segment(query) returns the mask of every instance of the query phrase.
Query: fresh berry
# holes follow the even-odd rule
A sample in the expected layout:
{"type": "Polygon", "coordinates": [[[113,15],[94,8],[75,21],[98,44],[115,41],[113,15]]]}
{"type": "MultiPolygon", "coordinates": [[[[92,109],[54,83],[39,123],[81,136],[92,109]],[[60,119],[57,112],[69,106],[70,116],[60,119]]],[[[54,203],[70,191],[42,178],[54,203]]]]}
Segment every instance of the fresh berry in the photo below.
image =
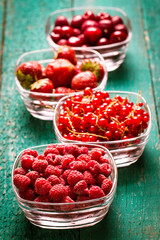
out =
{"type": "Polygon", "coordinates": [[[105,196],[104,192],[103,191],[100,187],[96,186],[92,186],[89,191],[89,198],[92,199],[100,198],[105,196]]]}
{"type": "Polygon", "coordinates": [[[93,72],[95,74],[97,81],[98,82],[99,82],[103,79],[104,75],[104,70],[103,66],[99,62],[91,60],[92,59],[86,59],[82,61],[80,65],[80,70],[83,71],[88,71],[86,70],[93,72]]]}
{"type": "Polygon", "coordinates": [[[63,144],[58,144],[57,146],[57,150],[58,150],[60,155],[63,155],[63,152],[65,148],[65,145],[63,144]]]}
{"type": "Polygon", "coordinates": [[[74,161],[75,161],[75,157],[73,156],[74,155],[68,154],[63,156],[61,164],[63,169],[67,169],[68,168],[70,163],[74,161]]]}
{"type": "Polygon", "coordinates": [[[114,31],[120,31],[125,33],[128,34],[128,31],[125,25],[123,24],[118,24],[114,26],[114,31]]]}
{"type": "Polygon", "coordinates": [[[111,20],[112,20],[112,23],[114,26],[118,24],[123,24],[123,20],[118,16],[117,15],[113,16],[111,20]]]}
{"type": "Polygon", "coordinates": [[[75,52],[71,47],[67,46],[64,46],[60,47],[56,55],[55,59],[61,58],[69,60],[73,65],[76,65],[77,63],[77,59],[75,53],[75,52]]]}
{"type": "Polygon", "coordinates": [[[78,182],[82,180],[83,180],[83,174],[80,172],[76,170],[72,170],[69,174],[67,178],[68,183],[72,186],[73,186],[78,182]]]}
{"type": "Polygon", "coordinates": [[[69,25],[68,21],[66,17],[62,15],[61,15],[57,17],[55,21],[55,26],[68,26],[69,25]]]}
{"type": "Polygon", "coordinates": [[[60,87],[70,87],[71,85],[71,81],[73,77],[76,73],[76,69],[75,66],[66,59],[56,59],[47,65],[46,70],[46,74],[48,78],[52,81],[55,88],[60,87]]]}
{"type": "Polygon", "coordinates": [[[96,21],[100,22],[98,21],[105,19],[111,20],[111,17],[108,13],[104,12],[101,12],[97,13],[96,17],[96,21]]]}
{"type": "Polygon", "coordinates": [[[85,147],[80,147],[79,150],[79,154],[88,154],[88,148],[84,146],[85,147]]]}
{"type": "Polygon", "coordinates": [[[60,170],[57,166],[48,165],[47,168],[46,167],[44,174],[45,172],[45,176],[49,177],[51,175],[56,175],[58,178],[61,174],[62,172],[61,168],[60,170]]]}
{"type": "Polygon", "coordinates": [[[47,160],[49,165],[54,165],[52,166],[60,165],[63,158],[62,156],[54,154],[49,154],[46,156],[46,160],[47,160]]]}
{"type": "Polygon", "coordinates": [[[46,195],[50,190],[52,188],[51,183],[44,178],[38,178],[35,183],[34,188],[35,186],[35,192],[40,195],[46,195]]]}
{"type": "Polygon", "coordinates": [[[79,15],[77,15],[73,17],[71,21],[71,26],[72,28],[76,28],[80,29],[82,24],[84,21],[84,20],[83,16],[79,15]]]}
{"type": "Polygon", "coordinates": [[[75,185],[73,189],[74,193],[78,195],[88,195],[88,191],[87,184],[85,180],[82,180],[77,183],[75,185]]]}
{"type": "Polygon", "coordinates": [[[34,61],[30,61],[22,64],[17,67],[15,73],[20,83],[25,89],[29,89],[31,84],[38,80],[42,78],[42,67],[38,62],[34,61]]]}
{"type": "Polygon", "coordinates": [[[99,28],[102,30],[104,38],[105,37],[109,37],[112,32],[113,28],[113,25],[111,20],[107,19],[102,19],[104,20],[100,20],[99,23],[99,28]]]}
{"type": "Polygon", "coordinates": [[[14,175],[18,174],[22,175],[26,175],[27,171],[21,167],[17,168],[14,170],[14,175]]]}
{"type": "Polygon", "coordinates": [[[30,177],[31,183],[33,186],[37,178],[39,178],[39,173],[36,171],[31,171],[26,174],[26,175],[29,179],[30,177]]]}
{"type": "Polygon", "coordinates": [[[97,43],[97,46],[101,46],[110,44],[110,42],[107,38],[103,37],[99,39],[97,43]]]}
{"type": "Polygon", "coordinates": [[[60,184],[60,179],[55,175],[50,175],[47,179],[51,184],[52,186],[58,184],[60,184]]]}
{"type": "Polygon", "coordinates": [[[26,200],[33,201],[35,197],[35,193],[33,189],[31,188],[27,188],[26,190],[22,192],[20,190],[19,193],[20,197],[26,200]]]}
{"type": "Polygon", "coordinates": [[[109,161],[105,156],[101,156],[99,159],[99,163],[108,163],[109,165],[109,161]]]}
{"type": "Polygon", "coordinates": [[[78,156],[80,152],[80,148],[76,145],[65,145],[63,152],[63,155],[71,154],[75,157],[77,157],[78,156]]]}
{"type": "Polygon", "coordinates": [[[21,164],[22,168],[26,169],[29,170],[27,169],[32,169],[32,165],[35,160],[35,158],[31,155],[26,155],[28,154],[24,155],[21,157],[21,164]]]}
{"type": "Polygon", "coordinates": [[[71,171],[71,169],[68,169],[64,170],[64,171],[62,175],[62,176],[66,182],[67,180],[67,178],[69,174],[71,171]]]}
{"type": "Polygon", "coordinates": [[[76,200],[77,195],[74,193],[73,189],[74,188],[69,185],[66,186],[66,187],[68,195],[71,199],[76,200]]]}
{"type": "Polygon", "coordinates": [[[98,27],[98,23],[96,21],[92,20],[88,20],[84,21],[84,22],[81,27],[81,32],[84,32],[86,28],[91,27],[98,27]]]}
{"type": "Polygon", "coordinates": [[[74,202],[69,196],[65,196],[62,200],[62,203],[70,203],[72,204],[62,205],[61,206],[61,210],[64,211],[71,211],[75,206],[74,202]]]}
{"type": "Polygon", "coordinates": [[[89,171],[86,171],[83,173],[84,179],[85,180],[87,184],[91,185],[95,185],[96,182],[93,174],[89,171]]]}
{"type": "Polygon", "coordinates": [[[67,43],[68,45],[74,47],[78,47],[82,46],[83,42],[82,43],[82,39],[77,36],[72,36],[68,39],[67,43]]]}
{"type": "MultiPolygon", "coordinates": [[[[44,196],[39,196],[35,199],[33,200],[36,202],[49,202],[50,200],[49,199],[49,195],[42,195],[44,196]]],[[[43,207],[44,207],[44,206],[43,205],[43,207]]]]}
{"type": "Polygon", "coordinates": [[[89,171],[94,174],[99,174],[100,172],[100,165],[97,161],[93,160],[91,160],[87,163],[87,167],[88,171],[89,171]]]}
{"type": "MultiPolygon", "coordinates": [[[[47,93],[52,93],[53,91],[54,86],[53,85],[52,81],[47,78],[43,79],[42,79],[35,82],[30,86],[30,91],[32,92],[47,93]]],[[[48,100],[49,98],[41,96],[40,97],[35,95],[34,97],[33,93],[31,96],[34,98],[38,98],[39,100],[39,98],[44,100],[48,100]]]]}
{"type": "Polygon", "coordinates": [[[110,42],[113,43],[117,43],[123,41],[127,38],[127,34],[121,31],[116,31],[112,33],[110,37],[110,42]]]}
{"type": "Polygon", "coordinates": [[[82,154],[78,156],[76,160],[77,161],[82,161],[89,162],[91,160],[91,156],[86,154],[82,154]]]}
{"type": "Polygon", "coordinates": [[[30,177],[29,179],[27,176],[26,176],[18,174],[16,174],[13,178],[14,185],[21,191],[25,191],[31,183],[30,177]]]}
{"type": "Polygon", "coordinates": [[[89,19],[93,19],[94,21],[95,17],[94,13],[90,10],[86,11],[83,15],[83,19],[88,20],[89,19]]]}
{"type": "Polygon", "coordinates": [[[84,32],[84,36],[87,43],[93,46],[97,44],[98,40],[101,38],[102,34],[102,32],[100,28],[98,27],[87,27],[84,32]]]}
{"type": "Polygon", "coordinates": [[[69,165],[70,169],[75,170],[82,172],[84,172],[86,169],[86,162],[82,160],[80,161],[75,161],[70,163],[69,165]]]}
{"type": "Polygon", "coordinates": [[[102,152],[101,149],[95,149],[97,148],[91,150],[91,159],[94,160],[98,161],[98,163],[101,156],[102,156],[102,152]]]}
{"type": "Polygon", "coordinates": [[[48,165],[48,161],[46,160],[35,160],[32,165],[32,169],[35,171],[43,173],[47,167],[48,165]]]}
{"type": "Polygon", "coordinates": [[[106,163],[104,163],[100,165],[100,173],[105,175],[107,178],[111,173],[112,169],[110,165],[106,163]]]}
{"type": "Polygon", "coordinates": [[[49,196],[51,201],[54,202],[61,202],[62,199],[66,196],[67,196],[67,191],[66,187],[61,184],[57,184],[53,186],[49,192],[49,196]]]}
{"type": "Polygon", "coordinates": [[[107,177],[102,174],[99,174],[97,177],[97,183],[100,187],[102,183],[106,178],[107,177]]]}
{"type": "Polygon", "coordinates": [[[56,147],[56,145],[52,144],[53,145],[49,145],[44,151],[44,156],[46,156],[51,153],[54,154],[58,155],[59,153],[59,152],[56,147]]]}
{"type": "Polygon", "coordinates": [[[109,193],[112,187],[112,185],[113,185],[111,180],[109,179],[105,179],[102,183],[101,188],[106,195],[109,193]]]}
{"type": "Polygon", "coordinates": [[[37,157],[38,155],[37,151],[29,149],[27,149],[23,151],[22,156],[27,154],[28,155],[33,155],[31,156],[37,157]]]}
{"type": "Polygon", "coordinates": [[[90,71],[84,71],[86,72],[82,72],[74,76],[72,80],[72,88],[75,90],[83,90],[86,88],[84,87],[89,87],[93,88],[97,87],[96,79],[97,81],[95,74],[90,71]]]}

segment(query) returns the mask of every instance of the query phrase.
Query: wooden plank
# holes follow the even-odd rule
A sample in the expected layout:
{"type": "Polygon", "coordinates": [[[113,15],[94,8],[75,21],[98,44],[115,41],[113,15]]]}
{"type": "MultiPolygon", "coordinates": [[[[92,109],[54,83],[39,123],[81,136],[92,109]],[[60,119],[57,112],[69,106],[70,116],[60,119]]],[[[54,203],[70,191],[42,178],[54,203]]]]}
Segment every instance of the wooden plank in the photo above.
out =
{"type": "Polygon", "coordinates": [[[156,108],[156,112],[159,130],[160,133],[160,99],[159,95],[160,91],[160,71],[159,67],[160,57],[159,51],[160,43],[159,25],[160,17],[159,13],[160,11],[159,0],[156,0],[152,2],[150,1],[142,1],[142,12],[144,19],[144,30],[146,45],[148,54],[149,64],[150,73],[152,81],[152,85],[154,97],[156,108]],[[155,13],[155,8],[157,13],[156,15],[155,13]]]}

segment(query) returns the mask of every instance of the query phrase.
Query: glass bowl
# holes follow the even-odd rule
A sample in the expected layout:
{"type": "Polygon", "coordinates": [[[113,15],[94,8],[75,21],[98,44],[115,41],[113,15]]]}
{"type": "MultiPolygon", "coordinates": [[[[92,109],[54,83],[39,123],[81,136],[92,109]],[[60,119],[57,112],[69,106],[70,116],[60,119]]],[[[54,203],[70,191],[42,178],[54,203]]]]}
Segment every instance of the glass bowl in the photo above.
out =
{"type": "MultiPolygon", "coordinates": [[[[113,184],[110,193],[104,197],[91,200],[81,202],[67,203],[49,203],[29,201],[24,199],[20,197],[16,188],[13,182],[13,175],[16,168],[20,166],[20,159],[23,151],[18,155],[14,163],[12,170],[12,185],[18,205],[19,205],[27,219],[33,224],[42,228],[53,229],[64,229],[85,227],[94,225],[103,219],[107,213],[112,202],[116,191],[117,183],[117,168],[112,156],[108,150],[102,146],[98,146],[94,144],[84,144],[78,143],[75,145],[82,146],[88,146],[89,151],[95,147],[100,147],[105,151],[105,155],[108,159],[112,167],[112,172],[110,178],[113,184]],[[63,209],[68,206],[73,210],[67,211],[63,209]]],[[[29,149],[36,150],[40,154],[42,154],[44,150],[48,145],[42,145],[33,147],[29,149]]]]}
{"type": "MultiPolygon", "coordinates": [[[[129,165],[137,161],[142,154],[144,150],[146,144],[148,140],[151,128],[151,112],[149,106],[146,101],[142,96],[141,98],[141,102],[143,102],[143,108],[149,115],[149,120],[147,128],[144,132],[139,135],[139,136],[125,140],[104,141],[98,142],[92,142],[93,144],[97,144],[102,145],[108,148],[112,154],[116,163],[117,167],[124,167],[129,165]]],[[[65,103],[66,97],[65,97],[60,100],[55,109],[53,122],[56,136],[59,141],[67,143],[68,142],[72,142],[73,140],[70,140],[63,137],[58,128],[58,119],[59,115],[61,112],[64,101],[65,103]]],[[[138,94],[133,92],[117,91],[107,91],[109,94],[111,99],[115,97],[116,95],[120,95],[122,97],[127,97],[131,102],[136,103],[139,96],[138,94]]],[[[74,143],[75,142],[79,142],[81,141],[74,140],[74,143]]]]}
{"type": "Polygon", "coordinates": [[[69,21],[71,20],[73,16],[78,15],[82,15],[85,11],[90,10],[91,10],[96,14],[101,11],[109,13],[112,16],[117,15],[121,17],[128,30],[128,35],[127,39],[121,42],[102,46],[87,47],[87,49],[93,49],[99,52],[103,57],[105,61],[107,69],[108,72],[117,69],[123,62],[126,55],[126,52],[128,48],[128,46],[132,36],[132,32],[131,23],[129,19],[124,11],[118,8],[101,6],[89,6],[91,7],[84,6],[86,7],[69,8],[67,9],[57,10],[51,13],[48,18],[46,23],[45,30],[47,40],[50,46],[54,49],[58,46],[55,42],[51,39],[50,34],[54,26],[55,19],[60,15],[62,15],[66,17],[69,21]]]}
{"type": "MultiPolygon", "coordinates": [[[[40,93],[32,92],[32,93],[28,90],[24,89],[21,85],[16,76],[15,75],[15,79],[18,90],[23,101],[27,109],[31,115],[37,118],[44,120],[53,120],[53,117],[54,109],[59,99],[67,95],[72,95],[72,93],[67,94],[45,93],[40,93]]],[[[16,67],[16,68],[21,64],[28,61],[38,61],[42,66],[46,67],[48,63],[52,62],[53,58],[57,51],[54,49],[55,50],[49,49],[41,49],[43,50],[38,50],[25,53],[21,55],[17,62],[16,67]]],[[[101,63],[104,69],[105,74],[104,75],[103,79],[99,82],[97,87],[95,89],[103,90],[105,87],[107,82],[108,76],[106,69],[104,60],[103,58],[98,52],[91,49],[80,49],[75,50],[77,59],[78,63],[79,62],[86,58],[91,58],[89,59],[95,60],[101,63]]]]}

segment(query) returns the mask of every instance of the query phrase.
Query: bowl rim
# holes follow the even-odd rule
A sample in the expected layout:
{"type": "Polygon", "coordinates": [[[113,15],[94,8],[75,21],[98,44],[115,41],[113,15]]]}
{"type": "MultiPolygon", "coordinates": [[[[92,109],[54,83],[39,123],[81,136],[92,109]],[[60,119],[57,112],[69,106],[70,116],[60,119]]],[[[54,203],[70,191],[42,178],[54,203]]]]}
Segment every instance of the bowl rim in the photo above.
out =
{"type": "MultiPolygon", "coordinates": [[[[92,142],[90,143],[97,144],[101,145],[101,143],[104,144],[112,145],[113,144],[126,143],[124,142],[131,143],[133,141],[135,141],[148,136],[150,132],[151,128],[151,124],[152,120],[150,107],[149,106],[146,100],[141,95],[141,98],[143,101],[147,110],[149,115],[149,119],[148,126],[145,132],[143,133],[140,134],[142,135],[133,138],[121,140],[106,141],[100,142],[92,142]]],[[[54,114],[53,117],[53,123],[56,135],[60,141],[61,142],[66,142],[70,143],[74,141],[72,140],[70,140],[63,137],[62,136],[57,126],[56,121],[56,114],[58,111],[58,109],[61,104],[64,100],[68,98],[68,97],[64,97],[62,98],[61,98],[55,108],[54,114]]],[[[138,94],[134,92],[124,91],[115,91],[111,90],[113,91],[101,91],[104,92],[108,92],[109,94],[112,93],[117,95],[123,94],[127,94],[134,95],[138,97],[139,96],[138,94]]],[[[74,140],[75,143],[81,142],[82,143],[84,142],[80,141],[74,140]]],[[[72,96],[79,94],[77,93],[70,97],[74,97],[72,96]]],[[[93,92],[95,92],[94,90],[93,92]]]]}
{"type": "MultiPolygon", "coordinates": [[[[13,190],[17,200],[19,203],[30,204],[35,204],[36,206],[40,205],[45,207],[46,206],[59,206],[76,205],[74,206],[81,204],[93,203],[98,201],[105,200],[108,202],[110,202],[114,196],[116,192],[118,176],[117,166],[115,162],[111,153],[106,147],[91,143],[67,143],[54,142],[52,143],[58,145],[62,144],[69,145],[75,144],[74,145],[88,145],[95,148],[100,148],[104,149],[107,154],[108,156],[109,154],[110,162],[111,164],[115,173],[115,176],[112,182],[113,184],[111,190],[108,194],[103,197],[95,199],[70,203],[58,203],[38,202],[27,200],[24,199],[19,196],[18,191],[16,187],[13,182],[14,172],[18,163],[20,162],[20,158],[24,150],[28,149],[32,149],[36,150],[38,148],[44,148],[48,146],[50,144],[45,144],[29,147],[25,149],[24,149],[19,153],[14,162],[12,167],[11,178],[11,182],[13,190]]],[[[98,206],[96,205],[92,205],[88,207],[91,208],[98,206]]],[[[78,210],[83,210],[87,208],[81,208],[78,210]]],[[[77,211],[78,209],[73,210],[70,211],[74,211],[77,211]]],[[[65,211],[61,211],[64,212],[66,212],[65,211]]],[[[67,211],[67,212],[71,212],[69,211],[67,211]]]]}
{"type": "MultiPolygon", "coordinates": [[[[127,15],[125,11],[119,8],[115,7],[97,6],[86,6],[84,7],[75,7],[67,8],[56,10],[50,13],[50,14],[47,19],[45,26],[45,32],[47,40],[49,44],[52,48],[57,48],[59,45],[54,42],[51,38],[50,36],[50,32],[48,30],[49,27],[48,27],[50,19],[54,14],[59,14],[57,13],[63,14],[61,13],[77,10],[85,10],[95,9],[114,10],[121,13],[124,16],[128,23],[128,34],[127,38],[123,41],[118,43],[114,43],[106,45],[98,46],[91,46],[86,48],[89,49],[98,50],[114,48],[123,46],[124,45],[129,43],[132,37],[132,29],[131,22],[127,15]]],[[[73,49],[79,49],[83,47],[81,47],[73,47],[73,49]]]]}
{"type": "MultiPolygon", "coordinates": [[[[31,92],[31,91],[26,89],[22,87],[15,73],[15,79],[16,85],[20,93],[27,94],[31,94],[35,96],[56,97],[60,97],[69,96],[75,94],[75,92],[71,93],[63,94],[65,93],[49,93],[31,92]]],[[[97,56],[94,57],[98,57],[100,59],[100,63],[101,63],[104,69],[104,74],[103,78],[98,86],[95,88],[93,89],[97,90],[102,87],[104,83],[107,84],[108,78],[108,72],[106,68],[105,62],[103,56],[98,52],[92,49],[82,48],[79,49],[75,49],[73,50],[77,51],[75,50],[84,52],[83,51],[87,52],[87,51],[97,56]]],[[[53,50],[53,49],[50,48],[42,49],[35,50],[23,53],[18,59],[16,63],[15,72],[17,68],[20,64],[20,61],[26,56],[32,54],[37,54],[41,52],[41,53],[46,52],[53,52],[53,53],[58,50],[58,49],[62,47],[58,45],[57,44],[57,48],[53,50]]],[[[76,93],[81,93],[84,91],[80,91],[76,93]]],[[[45,100],[41,100],[44,102],[45,102],[45,100]]],[[[39,62],[41,61],[36,61],[39,62]]],[[[48,60],[50,60],[49,58],[48,60]]],[[[53,59],[54,61],[54,58],[53,59]]],[[[33,100],[34,102],[34,99],[33,100]]]]}

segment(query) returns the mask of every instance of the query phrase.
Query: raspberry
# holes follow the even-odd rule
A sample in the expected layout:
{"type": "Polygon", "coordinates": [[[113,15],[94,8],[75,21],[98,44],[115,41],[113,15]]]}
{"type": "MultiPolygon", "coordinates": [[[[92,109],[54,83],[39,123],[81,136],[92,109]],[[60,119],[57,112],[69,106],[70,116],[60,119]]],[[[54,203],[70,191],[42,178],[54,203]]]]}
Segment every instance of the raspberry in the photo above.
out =
{"type": "Polygon", "coordinates": [[[91,150],[91,159],[94,160],[95,160],[99,162],[99,160],[102,155],[102,153],[101,149],[95,148],[91,150]]]}
{"type": "Polygon", "coordinates": [[[59,155],[53,154],[50,153],[50,155],[49,153],[46,157],[47,162],[48,160],[49,165],[54,165],[52,166],[60,165],[63,158],[63,157],[59,155]]]}
{"type": "Polygon", "coordinates": [[[92,173],[88,171],[86,171],[83,173],[84,179],[85,180],[87,184],[91,184],[94,185],[95,183],[96,182],[94,177],[92,173]]]}
{"type": "Polygon", "coordinates": [[[36,158],[36,160],[45,160],[45,157],[42,153],[40,156],[39,154],[36,158]]]}
{"type": "Polygon", "coordinates": [[[78,182],[82,180],[83,180],[83,174],[80,172],[76,170],[72,170],[69,174],[67,178],[68,183],[72,186],[73,186],[78,182]]]}
{"type": "Polygon", "coordinates": [[[34,200],[35,196],[34,190],[30,188],[28,188],[23,192],[19,191],[19,196],[24,199],[32,201],[34,200]]]}
{"type": "Polygon", "coordinates": [[[55,175],[59,177],[61,175],[62,171],[61,169],[60,169],[56,166],[48,165],[46,169],[45,170],[45,176],[49,177],[51,175],[55,175]]]}
{"type": "Polygon", "coordinates": [[[30,178],[31,182],[31,183],[33,186],[35,182],[38,177],[39,177],[39,173],[36,171],[31,171],[27,173],[26,176],[30,178]]]}
{"type": "Polygon", "coordinates": [[[86,169],[86,162],[84,161],[74,161],[69,164],[70,169],[75,170],[79,170],[77,171],[84,172],[86,169]]]}
{"type": "Polygon", "coordinates": [[[58,179],[60,179],[60,183],[65,186],[66,185],[66,181],[61,177],[58,179]]]}
{"type": "Polygon", "coordinates": [[[89,162],[91,159],[90,155],[84,154],[82,154],[78,156],[76,160],[78,161],[82,161],[82,160],[86,162],[89,162]]]}
{"type": "Polygon", "coordinates": [[[68,194],[69,197],[74,200],[76,199],[76,195],[73,191],[73,188],[69,185],[66,186],[66,187],[68,194]]]}
{"type": "Polygon", "coordinates": [[[62,175],[63,178],[66,182],[67,180],[67,178],[69,174],[71,171],[72,170],[68,169],[64,171],[62,175]]]}
{"type": "Polygon", "coordinates": [[[97,177],[97,183],[100,187],[102,183],[106,178],[103,174],[99,174],[97,177]]]}
{"type": "Polygon", "coordinates": [[[48,162],[45,160],[35,160],[32,165],[32,169],[35,171],[37,171],[43,173],[47,167],[48,166],[48,162]]]}
{"type": "Polygon", "coordinates": [[[39,196],[35,199],[33,200],[36,202],[50,202],[49,197],[49,195],[42,195],[44,196],[39,196]]]}
{"type": "Polygon", "coordinates": [[[70,162],[75,161],[75,159],[73,155],[69,154],[68,154],[64,156],[63,157],[63,158],[61,162],[62,168],[64,168],[64,169],[69,167],[69,163],[72,163],[70,162]]]}
{"type": "Polygon", "coordinates": [[[31,155],[26,155],[28,154],[24,155],[21,157],[21,164],[22,168],[27,169],[27,170],[32,168],[32,165],[35,160],[35,158],[31,155]]]}
{"type": "Polygon", "coordinates": [[[100,165],[97,161],[93,160],[90,160],[87,164],[87,168],[91,173],[95,174],[99,174],[100,172],[100,165]]]}
{"type": "Polygon", "coordinates": [[[51,184],[52,186],[60,183],[60,179],[56,176],[54,175],[50,175],[47,179],[51,184]]]}
{"type": "Polygon", "coordinates": [[[75,206],[75,204],[73,204],[75,202],[68,196],[67,196],[63,198],[62,203],[72,203],[72,204],[62,205],[61,208],[62,211],[71,211],[75,206]]]}
{"type": "Polygon", "coordinates": [[[78,195],[88,195],[88,190],[86,181],[82,180],[77,183],[75,185],[73,189],[74,193],[78,195]]]}
{"type": "Polygon", "coordinates": [[[26,175],[27,171],[24,169],[20,167],[18,169],[17,167],[14,171],[14,175],[18,174],[22,175],[26,175]]]}
{"type": "Polygon", "coordinates": [[[109,165],[109,161],[105,156],[101,156],[99,160],[99,163],[108,163],[109,165]]]}
{"type": "Polygon", "coordinates": [[[27,189],[31,182],[30,178],[29,178],[26,176],[18,174],[16,174],[13,178],[14,185],[21,191],[25,191],[27,189]]]}
{"type": "Polygon", "coordinates": [[[108,194],[110,191],[112,187],[112,181],[110,179],[106,179],[102,182],[101,189],[105,192],[103,193],[108,194]]]}
{"type": "Polygon", "coordinates": [[[105,196],[105,195],[102,189],[98,186],[92,186],[89,191],[89,198],[92,199],[100,198],[105,196]]]}
{"type": "Polygon", "coordinates": [[[27,149],[23,151],[22,156],[27,154],[28,155],[33,155],[31,156],[37,157],[38,155],[37,151],[29,149],[27,149]]]}
{"type": "Polygon", "coordinates": [[[50,190],[52,188],[51,183],[44,178],[38,178],[35,183],[35,192],[40,195],[46,195],[50,190]]]}
{"type": "Polygon", "coordinates": [[[75,145],[65,145],[63,152],[64,155],[68,154],[72,154],[75,158],[76,157],[79,155],[80,151],[79,147],[75,145]]]}
{"type": "Polygon", "coordinates": [[[80,154],[88,154],[88,148],[86,147],[80,147],[79,150],[80,154]]]}
{"type": "Polygon", "coordinates": [[[56,184],[58,185],[54,185],[51,189],[49,193],[50,200],[53,202],[61,202],[62,199],[66,196],[67,196],[67,191],[66,187],[61,184],[56,184]]]}
{"type": "Polygon", "coordinates": [[[48,145],[48,146],[44,151],[44,155],[46,156],[50,153],[58,155],[59,153],[58,149],[57,151],[56,145],[52,144],[48,145]]]}
{"type": "Polygon", "coordinates": [[[60,155],[63,155],[63,150],[64,152],[65,145],[61,144],[58,144],[57,146],[57,150],[58,150],[60,155]]]}
{"type": "Polygon", "coordinates": [[[82,201],[86,201],[90,200],[89,197],[85,196],[78,196],[76,202],[83,202],[79,204],[77,204],[78,209],[79,208],[83,208],[86,207],[90,205],[89,203],[82,203],[84,202],[82,201]]]}
{"type": "Polygon", "coordinates": [[[104,174],[107,178],[111,173],[112,169],[110,165],[106,163],[102,164],[101,163],[100,169],[100,173],[104,174]]]}

